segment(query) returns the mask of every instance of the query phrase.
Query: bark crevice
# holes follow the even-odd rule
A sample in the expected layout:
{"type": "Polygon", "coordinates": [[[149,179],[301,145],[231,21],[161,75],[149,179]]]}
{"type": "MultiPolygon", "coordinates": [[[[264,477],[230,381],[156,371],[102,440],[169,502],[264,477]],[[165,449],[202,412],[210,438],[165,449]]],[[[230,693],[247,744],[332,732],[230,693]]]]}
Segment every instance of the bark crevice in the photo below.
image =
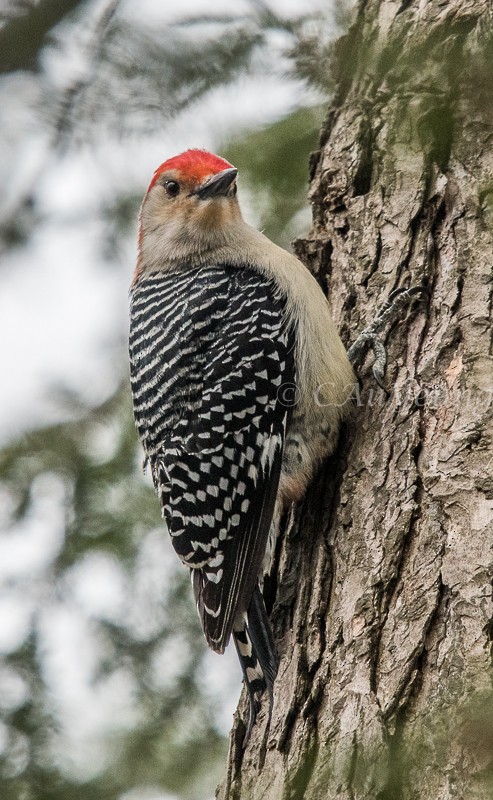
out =
{"type": "Polygon", "coordinates": [[[244,754],[231,756],[229,778],[219,792],[221,800],[443,800],[489,800],[493,794],[487,731],[493,729],[493,557],[490,552],[493,517],[492,449],[493,445],[493,281],[491,271],[493,244],[493,169],[491,104],[493,23],[491,0],[451,0],[447,3],[371,0],[359,4],[354,25],[334,50],[336,90],[321,131],[320,148],[310,161],[313,226],[306,239],[296,241],[296,251],[327,291],[346,346],[371,321],[394,287],[426,285],[428,301],[412,308],[386,332],[388,398],[376,388],[369,368],[362,366],[353,415],[336,453],[319,475],[300,510],[295,528],[280,543],[278,575],[272,618],[281,661],[262,771],[258,764],[267,718],[262,717],[244,754]]]}

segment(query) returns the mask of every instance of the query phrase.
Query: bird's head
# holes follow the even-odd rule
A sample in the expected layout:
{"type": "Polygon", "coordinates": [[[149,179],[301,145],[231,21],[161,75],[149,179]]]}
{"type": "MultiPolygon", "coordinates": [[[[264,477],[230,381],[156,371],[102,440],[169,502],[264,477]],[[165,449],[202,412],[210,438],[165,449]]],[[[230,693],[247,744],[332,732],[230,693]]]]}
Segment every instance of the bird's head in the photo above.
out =
{"type": "Polygon", "coordinates": [[[223,159],[204,150],[192,149],[167,160],[156,169],[143,201],[140,213],[138,272],[164,268],[182,263],[199,263],[215,250],[228,245],[234,237],[234,228],[243,222],[236,196],[236,183],[237,169],[223,159]]]}

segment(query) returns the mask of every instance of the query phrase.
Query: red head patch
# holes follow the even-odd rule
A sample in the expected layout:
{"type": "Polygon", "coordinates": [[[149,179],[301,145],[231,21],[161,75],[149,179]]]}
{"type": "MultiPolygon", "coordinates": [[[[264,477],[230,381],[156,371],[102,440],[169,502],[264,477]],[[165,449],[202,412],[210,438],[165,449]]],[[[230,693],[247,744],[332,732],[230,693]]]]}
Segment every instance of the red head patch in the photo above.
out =
{"type": "Polygon", "coordinates": [[[198,149],[190,149],[182,153],[169,159],[161,164],[155,171],[149,187],[148,191],[153,187],[161,175],[165,172],[173,170],[179,170],[183,177],[198,184],[202,182],[206,177],[216,174],[233,166],[224,159],[207,151],[198,149]]]}

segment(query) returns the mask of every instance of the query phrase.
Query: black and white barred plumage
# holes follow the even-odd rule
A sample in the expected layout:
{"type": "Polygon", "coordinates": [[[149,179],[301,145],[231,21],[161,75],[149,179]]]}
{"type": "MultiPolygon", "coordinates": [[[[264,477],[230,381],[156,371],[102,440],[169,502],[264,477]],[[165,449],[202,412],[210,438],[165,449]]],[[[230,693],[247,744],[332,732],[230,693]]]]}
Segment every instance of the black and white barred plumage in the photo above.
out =
{"type": "MultiPolygon", "coordinates": [[[[253,269],[215,265],[150,275],[137,282],[132,291],[130,341],[131,378],[136,424],[152,470],[152,475],[175,551],[190,569],[198,610],[209,646],[222,653],[235,627],[237,647],[250,690],[255,691],[256,660],[251,651],[252,632],[248,632],[248,610],[262,565],[277,494],[285,434],[291,408],[282,402],[282,386],[294,383],[294,330],[286,324],[285,301],[270,281],[253,269]]],[[[272,684],[276,669],[271,665],[268,684],[272,684]]]]}
{"type": "Polygon", "coordinates": [[[314,277],[296,257],[275,245],[243,220],[236,193],[237,169],[220,157],[202,150],[189,150],[165,161],[154,173],[140,210],[137,264],[132,285],[130,353],[135,417],[174,547],[191,572],[199,614],[208,644],[221,653],[233,634],[250,697],[250,717],[245,742],[252,727],[263,689],[268,688],[271,710],[278,657],[258,580],[272,554],[279,515],[303,496],[319,465],[334,449],[354,378],[346,353],[332,320],[328,303],[314,277]]]}

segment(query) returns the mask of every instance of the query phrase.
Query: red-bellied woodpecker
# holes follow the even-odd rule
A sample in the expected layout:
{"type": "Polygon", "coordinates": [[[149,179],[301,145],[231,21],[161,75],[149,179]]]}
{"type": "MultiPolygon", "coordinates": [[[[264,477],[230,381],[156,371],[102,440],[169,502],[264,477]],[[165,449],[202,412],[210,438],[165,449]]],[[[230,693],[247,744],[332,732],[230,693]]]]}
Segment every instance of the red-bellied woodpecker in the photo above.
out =
{"type": "Polygon", "coordinates": [[[320,462],[333,451],[354,377],[347,355],[334,326],[326,298],[312,275],[297,258],[280,248],[243,220],[236,196],[236,169],[223,159],[201,150],[190,150],[166,161],[156,170],[141,206],[138,257],[131,295],[130,362],[135,419],[174,548],[190,571],[199,615],[207,642],[214,651],[222,652],[233,634],[250,698],[250,731],[262,691],[267,686],[271,700],[278,662],[270,626],[259,584],[273,521],[287,505],[300,499],[320,462]]]}

